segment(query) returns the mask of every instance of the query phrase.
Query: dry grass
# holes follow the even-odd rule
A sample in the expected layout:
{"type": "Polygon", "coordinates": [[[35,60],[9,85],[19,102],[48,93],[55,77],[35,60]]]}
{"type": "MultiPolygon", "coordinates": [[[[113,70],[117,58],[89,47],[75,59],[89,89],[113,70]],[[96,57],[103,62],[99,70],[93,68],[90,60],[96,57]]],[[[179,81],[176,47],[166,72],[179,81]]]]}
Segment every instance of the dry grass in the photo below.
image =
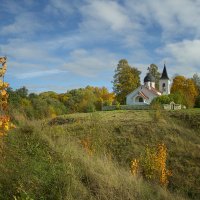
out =
{"type": "Polygon", "coordinates": [[[47,121],[29,121],[25,120],[19,124],[18,129],[11,131],[4,142],[5,148],[1,158],[0,169],[0,199],[11,199],[15,197],[19,199],[124,199],[183,199],[181,196],[197,200],[200,196],[199,187],[199,182],[200,166],[199,161],[200,139],[198,133],[199,130],[193,129],[188,125],[177,117],[175,119],[168,113],[162,113],[162,120],[155,121],[153,111],[113,111],[111,112],[98,112],[90,114],[70,114],[62,118],[74,119],[72,123],[68,123],[61,125],[49,126],[47,121]],[[141,156],[145,149],[146,145],[154,146],[162,142],[166,143],[169,152],[167,166],[173,171],[173,175],[170,179],[168,190],[163,189],[157,185],[152,183],[148,183],[140,177],[133,177],[130,172],[130,161],[141,156]],[[82,146],[81,141],[86,138],[91,142],[92,155],[88,155],[82,146]]]}

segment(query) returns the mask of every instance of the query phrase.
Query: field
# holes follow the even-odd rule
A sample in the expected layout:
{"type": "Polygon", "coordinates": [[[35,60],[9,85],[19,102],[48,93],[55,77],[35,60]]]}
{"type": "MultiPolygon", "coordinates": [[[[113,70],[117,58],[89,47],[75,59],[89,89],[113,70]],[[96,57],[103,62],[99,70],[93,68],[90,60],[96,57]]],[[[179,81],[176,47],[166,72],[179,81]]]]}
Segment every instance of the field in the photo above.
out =
{"type": "Polygon", "coordinates": [[[62,116],[52,119],[37,121],[28,121],[23,116],[17,115],[13,115],[13,121],[17,124],[17,128],[9,132],[8,136],[4,138],[1,145],[0,182],[0,199],[24,199],[28,200],[49,199],[56,200],[63,199],[111,199],[121,199],[126,200],[131,199],[200,199],[200,109],[195,109],[172,112],[167,112],[159,110],[153,111],[119,111],[114,111],[72,114],[62,116]],[[169,183],[167,188],[163,188],[156,183],[145,180],[141,174],[134,176],[130,173],[130,164],[132,160],[141,158],[144,153],[147,146],[152,148],[161,143],[166,144],[168,154],[167,161],[167,166],[172,172],[172,176],[169,177],[169,183]]]}

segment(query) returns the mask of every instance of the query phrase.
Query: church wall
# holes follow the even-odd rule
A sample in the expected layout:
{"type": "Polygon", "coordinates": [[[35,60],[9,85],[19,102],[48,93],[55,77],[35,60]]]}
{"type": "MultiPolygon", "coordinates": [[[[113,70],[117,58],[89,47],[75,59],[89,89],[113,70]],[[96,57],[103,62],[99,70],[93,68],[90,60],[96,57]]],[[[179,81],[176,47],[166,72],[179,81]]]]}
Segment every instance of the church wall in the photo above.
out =
{"type": "Polygon", "coordinates": [[[146,87],[142,86],[141,86],[138,88],[133,92],[128,95],[126,99],[126,105],[146,105],[150,104],[153,99],[159,95],[157,95],[149,91],[146,87]],[[138,96],[138,92],[140,91],[144,92],[145,95],[149,97],[148,99],[144,99],[144,102],[140,102],[136,101],[136,100],[138,96]]]}

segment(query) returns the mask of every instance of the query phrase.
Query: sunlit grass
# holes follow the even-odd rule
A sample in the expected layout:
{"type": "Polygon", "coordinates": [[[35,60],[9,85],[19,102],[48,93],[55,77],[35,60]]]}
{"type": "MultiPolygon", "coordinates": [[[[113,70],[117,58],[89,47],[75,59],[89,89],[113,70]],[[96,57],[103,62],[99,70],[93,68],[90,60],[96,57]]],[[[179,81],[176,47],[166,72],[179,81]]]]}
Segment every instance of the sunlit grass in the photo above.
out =
{"type": "MultiPolygon", "coordinates": [[[[156,123],[153,111],[110,111],[108,112],[103,112],[72,114],[61,117],[74,120],[66,120],[67,123],[62,125],[49,125],[50,119],[41,121],[29,121],[21,117],[15,118],[20,120],[17,130],[12,130],[5,139],[5,149],[4,154],[1,154],[0,173],[0,199],[11,199],[15,196],[18,199],[81,199],[171,199],[182,199],[181,195],[193,199],[198,199],[199,195],[199,183],[200,165],[198,161],[200,148],[200,139],[197,133],[200,130],[191,128],[189,124],[181,118],[182,113],[177,113],[176,119],[169,113],[161,113],[160,118],[163,118],[156,123]],[[167,191],[155,184],[146,182],[141,175],[133,177],[130,172],[130,164],[132,159],[140,157],[145,150],[146,145],[154,146],[162,142],[165,142],[168,152],[168,156],[167,165],[173,174],[169,179],[169,183],[167,191]],[[88,154],[81,141],[88,140],[92,155],[88,154]]],[[[194,112],[199,113],[196,109],[194,112]]]]}

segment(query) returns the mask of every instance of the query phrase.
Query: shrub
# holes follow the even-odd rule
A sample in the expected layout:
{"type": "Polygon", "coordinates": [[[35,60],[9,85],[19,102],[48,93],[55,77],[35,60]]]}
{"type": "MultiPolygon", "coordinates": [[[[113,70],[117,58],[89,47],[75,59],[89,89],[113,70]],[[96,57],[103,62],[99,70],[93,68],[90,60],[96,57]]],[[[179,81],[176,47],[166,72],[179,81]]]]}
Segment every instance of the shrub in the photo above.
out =
{"type": "Polygon", "coordinates": [[[172,97],[171,99],[169,95],[163,95],[158,97],[154,99],[153,98],[152,104],[155,102],[157,102],[161,104],[168,104],[172,101],[172,97]]]}
{"type": "Polygon", "coordinates": [[[200,94],[196,99],[195,103],[195,107],[198,108],[200,108],[200,94]]]}
{"type": "Polygon", "coordinates": [[[158,144],[156,148],[151,148],[148,146],[146,147],[144,155],[141,157],[140,161],[136,159],[132,161],[131,162],[131,172],[134,176],[135,175],[139,172],[139,167],[142,168],[140,169],[143,177],[147,180],[155,182],[160,184],[162,186],[167,188],[168,182],[169,184],[168,177],[172,175],[171,171],[168,170],[166,166],[167,158],[167,150],[166,145],[162,143],[163,144],[158,144]],[[140,167],[139,164],[139,163],[141,163],[140,167]]]}

